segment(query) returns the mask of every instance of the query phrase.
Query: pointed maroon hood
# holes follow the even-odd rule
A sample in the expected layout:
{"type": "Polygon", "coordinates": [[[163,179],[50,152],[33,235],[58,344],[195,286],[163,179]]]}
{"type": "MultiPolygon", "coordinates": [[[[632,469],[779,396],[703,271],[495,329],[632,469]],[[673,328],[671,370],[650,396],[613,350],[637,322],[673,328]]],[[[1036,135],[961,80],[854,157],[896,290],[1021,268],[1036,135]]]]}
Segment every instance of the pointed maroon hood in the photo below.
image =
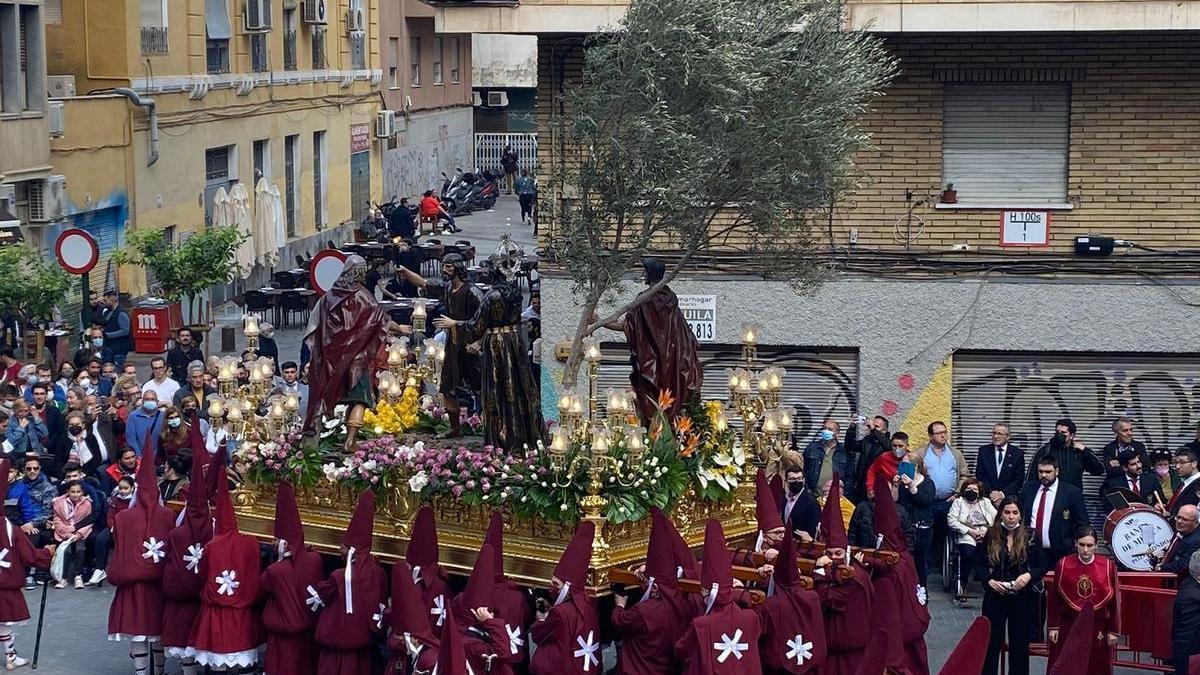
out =
{"type": "Polygon", "coordinates": [[[472,672],[468,669],[466,657],[466,650],[463,639],[452,612],[446,614],[445,623],[441,634],[436,671],[440,675],[468,675],[472,672]]]}
{"type": "Polygon", "coordinates": [[[564,582],[570,583],[573,591],[583,591],[586,586],[594,536],[594,523],[590,521],[583,521],[578,526],[572,539],[564,551],[552,575],[564,582]]]}
{"type": "Polygon", "coordinates": [[[779,473],[775,473],[770,478],[768,482],[774,503],[782,506],[785,496],[785,492],[783,482],[783,478],[779,473]]]}
{"type": "Polygon", "coordinates": [[[216,486],[215,504],[216,508],[216,522],[215,535],[238,533],[238,524],[229,490],[229,480],[218,480],[216,486]]]}
{"type": "MultiPolygon", "coordinates": [[[[206,472],[209,462],[209,455],[205,447],[201,451],[192,454],[192,465],[189,476],[189,487],[185,507],[185,521],[195,541],[205,541],[211,538],[213,533],[213,524],[209,504],[209,493],[207,489],[206,472]]],[[[192,437],[199,435],[199,417],[193,413],[192,426],[189,433],[192,437]]]]}
{"type": "Polygon", "coordinates": [[[491,514],[484,542],[491,547],[495,558],[494,570],[496,582],[505,582],[503,550],[503,535],[504,523],[502,514],[494,510],[491,514]]]}
{"type": "Polygon", "coordinates": [[[907,541],[904,535],[896,505],[891,493],[890,485],[887,481],[877,480],[874,484],[874,529],[877,535],[881,535],[888,549],[902,553],[908,550],[907,541]]]}
{"type": "Polygon", "coordinates": [[[710,613],[726,605],[731,601],[732,589],[732,568],[731,555],[727,547],[721,524],[718,520],[710,519],[706,525],[705,538],[700,579],[702,591],[709,593],[716,587],[716,598],[707,597],[706,602],[710,608],[706,613],[710,613]]]}
{"type": "Polygon", "coordinates": [[[8,481],[12,465],[11,461],[8,457],[0,458],[0,471],[2,471],[2,480],[0,480],[0,503],[6,500],[10,485],[8,481]]]}
{"type": "Polygon", "coordinates": [[[879,675],[885,672],[889,636],[888,631],[882,628],[877,628],[871,635],[854,675],[879,675]]]}
{"type": "Polygon", "coordinates": [[[849,544],[841,509],[841,500],[840,475],[835,471],[832,480],[832,484],[820,517],[820,529],[823,540],[827,547],[834,548],[847,548],[849,544]]]}
{"type": "Polygon", "coordinates": [[[777,528],[785,528],[781,515],[779,503],[775,501],[773,494],[763,470],[759,468],[756,474],[756,516],[759,532],[765,533],[777,528]]]}
{"type": "Polygon", "coordinates": [[[295,497],[294,488],[290,482],[284,481],[278,487],[276,499],[275,519],[273,526],[274,537],[281,543],[280,558],[284,557],[283,550],[292,555],[303,552],[305,548],[304,531],[295,497]]]}
{"type": "Polygon", "coordinates": [[[494,564],[495,560],[494,552],[490,545],[485,544],[478,553],[477,560],[463,592],[460,597],[464,608],[469,611],[481,607],[493,607],[495,603],[493,598],[495,586],[494,564]]]}
{"type": "Polygon", "coordinates": [[[695,558],[690,548],[669,518],[664,518],[668,534],[672,542],[673,555],[676,566],[682,568],[682,576],[691,579],[698,579],[699,573],[695,558]]]}
{"type": "Polygon", "coordinates": [[[409,634],[413,640],[430,647],[436,647],[438,643],[433,634],[421,594],[412,579],[412,569],[406,561],[398,561],[393,565],[391,584],[391,611],[389,615],[389,623],[393,632],[397,634],[409,634]]]}
{"type": "Polygon", "coordinates": [[[670,524],[664,513],[655,507],[652,511],[652,526],[648,545],[647,558],[644,574],[649,579],[653,579],[653,583],[658,586],[669,587],[675,587],[677,580],[677,564],[675,560],[674,543],[669,532],[670,524]]]}
{"type": "Polygon", "coordinates": [[[373,522],[375,506],[375,493],[368,488],[360,494],[355,511],[343,537],[342,544],[348,549],[355,548],[355,559],[360,559],[371,551],[373,539],[373,522]]]}
{"type": "Polygon", "coordinates": [[[1070,632],[1064,635],[1060,633],[1061,650],[1053,667],[1049,670],[1048,675],[1072,675],[1089,672],[1093,642],[1096,632],[1094,624],[1094,609],[1092,601],[1087,600],[1073,623],[1070,632]]]}
{"type": "Polygon", "coordinates": [[[796,559],[796,553],[791,530],[787,528],[779,548],[779,555],[775,562],[773,576],[776,588],[791,589],[797,586],[800,581],[800,577],[796,559]]]}
{"type": "Polygon", "coordinates": [[[424,570],[431,570],[439,564],[439,549],[437,528],[432,507],[425,505],[417,512],[412,527],[409,543],[406,552],[406,560],[412,567],[420,567],[424,570]]]}
{"type": "MultiPolygon", "coordinates": [[[[985,617],[981,616],[976,618],[961,639],[939,672],[939,675],[958,675],[962,673],[974,673],[982,671],[989,641],[990,633],[990,621],[985,617]]],[[[1084,672],[1077,669],[1075,672],[1084,672]]]]}

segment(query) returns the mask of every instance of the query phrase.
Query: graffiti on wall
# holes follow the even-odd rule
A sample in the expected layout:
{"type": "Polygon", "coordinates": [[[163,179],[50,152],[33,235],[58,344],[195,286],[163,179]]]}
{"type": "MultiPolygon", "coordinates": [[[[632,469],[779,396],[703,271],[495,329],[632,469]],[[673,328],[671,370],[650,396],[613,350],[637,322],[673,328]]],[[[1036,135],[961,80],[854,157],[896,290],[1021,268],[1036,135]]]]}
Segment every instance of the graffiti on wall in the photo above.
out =
{"type": "Polygon", "coordinates": [[[428,189],[440,190],[443,181],[442,174],[452,175],[457,168],[471,170],[473,150],[469,133],[451,135],[448,124],[440,124],[435,139],[385,151],[384,158],[384,199],[418,196],[428,189]]]}

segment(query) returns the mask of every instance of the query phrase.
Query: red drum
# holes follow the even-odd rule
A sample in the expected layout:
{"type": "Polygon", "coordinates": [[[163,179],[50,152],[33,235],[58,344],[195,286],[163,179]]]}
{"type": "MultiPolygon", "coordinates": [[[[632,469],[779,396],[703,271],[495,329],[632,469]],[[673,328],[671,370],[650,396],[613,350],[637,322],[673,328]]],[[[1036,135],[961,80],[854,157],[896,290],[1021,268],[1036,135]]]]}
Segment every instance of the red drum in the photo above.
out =
{"type": "Polygon", "coordinates": [[[1138,571],[1152,571],[1155,559],[1160,559],[1173,538],[1174,533],[1166,517],[1145,504],[1136,504],[1126,508],[1112,511],[1106,519],[1104,530],[1104,535],[1115,557],[1123,568],[1138,571]]]}

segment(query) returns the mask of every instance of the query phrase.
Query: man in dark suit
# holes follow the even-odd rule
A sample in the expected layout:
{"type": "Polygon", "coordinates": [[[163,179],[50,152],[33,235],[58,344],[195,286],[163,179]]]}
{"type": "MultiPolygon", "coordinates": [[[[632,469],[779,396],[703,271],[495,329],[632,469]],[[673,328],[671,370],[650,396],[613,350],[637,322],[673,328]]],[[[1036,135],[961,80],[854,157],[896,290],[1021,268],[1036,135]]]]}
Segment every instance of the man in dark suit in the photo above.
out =
{"type": "Polygon", "coordinates": [[[1200,532],[1197,528],[1200,512],[1195,505],[1186,505],[1181,508],[1175,519],[1176,535],[1166,550],[1159,571],[1177,574],[1181,580],[1188,575],[1188,566],[1193,553],[1200,550],[1200,532]]]}
{"type": "Polygon", "coordinates": [[[1165,507],[1166,501],[1156,478],[1144,472],[1140,456],[1131,448],[1118,458],[1123,471],[1119,474],[1108,478],[1101,486],[1099,495],[1102,502],[1107,503],[1107,495],[1115,491],[1124,490],[1132,493],[1138,502],[1156,506],[1161,505],[1165,507]]]}
{"type": "Polygon", "coordinates": [[[1176,516],[1180,508],[1185,505],[1200,505],[1200,459],[1195,451],[1186,446],[1176,452],[1174,464],[1182,483],[1179,489],[1175,493],[1168,506],[1169,511],[1172,517],[1176,516]]]}
{"type": "Polygon", "coordinates": [[[1025,476],[1025,462],[1023,450],[1009,443],[1010,429],[1008,423],[998,423],[993,426],[991,443],[979,446],[975,471],[977,478],[983,483],[983,492],[996,506],[1005,496],[1015,496],[1020,492],[1025,476]]]}
{"type": "Polygon", "coordinates": [[[781,508],[781,513],[785,524],[793,533],[802,532],[815,540],[817,527],[822,512],[812,492],[806,487],[802,459],[796,459],[785,466],[786,489],[781,508]]]}
{"type": "Polygon", "coordinates": [[[1062,558],[1075,550],[1074,537],[1075,531],[1090,524],[1082,491],[1078,488],[1059,479],[1059,466],[1056,458],[1051,455],[1044,455],[1037,460],[1036,472],[1037,480],[1028,482],[1021,490],[1019,500],[1028,523],[1034,533],[1034,545],[1041,547],[1049,570],[1062,558]]]}
{"type": "Polygon", "coordinates": [[[1102,456],[1108,478],[1119,477],[1122,472],[1121,457],[1136,452],[1144,468],[1150,466],[1149,455],[1145,445],[1133,439],[1134,427],[1134,421],[1128,417],[1120,417],[1111,424],[1115,439],[1103,447],[1102,456]]]}
{"type": "Polygon", "coordinates": [[[1200,654],[1200,556],[1193,556],[1185,561],[1186,574],[1179,586],[1174,603],[1172,629],[1172,659],[1175,675],[1189,675],[1189,661],[1193,655],[1200,654]]]}

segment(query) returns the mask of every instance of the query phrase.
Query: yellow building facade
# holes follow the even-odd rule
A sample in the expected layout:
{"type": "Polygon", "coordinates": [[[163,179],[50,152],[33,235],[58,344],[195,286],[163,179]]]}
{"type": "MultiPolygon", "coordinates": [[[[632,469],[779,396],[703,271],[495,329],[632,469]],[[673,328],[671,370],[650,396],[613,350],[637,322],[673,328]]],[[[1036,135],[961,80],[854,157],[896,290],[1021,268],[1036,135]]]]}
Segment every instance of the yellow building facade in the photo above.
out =
{"type": "Polygon", "coordinates": [[[376,89],[382,75],[378,54],[378,4],[368,0],[83,0],[64,4],[61,24],[46,26],[49,95],[64,103],[64,134],[50,145],[56,172],[68,176],[66,218],[41,232],[41,247],[52,246],[58,230],[74,225],[90,230],[101,245],[101,264],[92,287],[119,282],[120,291],[137,296],[147,291],[144,273],[138,268],[117,269],[106,260],[123,242],[126,231],[154,229],[175,240],[210,223],[216,190],[241,183],[251,195],[251,207],[259,177],[276,186],[282,199],[286,233],[281,260],[312,253],[338,234],[329,231],[362,218],[369,200],[378,200],[382,176],[382,142],[375,137],[375,120],[381,105],[376,89]]]}

